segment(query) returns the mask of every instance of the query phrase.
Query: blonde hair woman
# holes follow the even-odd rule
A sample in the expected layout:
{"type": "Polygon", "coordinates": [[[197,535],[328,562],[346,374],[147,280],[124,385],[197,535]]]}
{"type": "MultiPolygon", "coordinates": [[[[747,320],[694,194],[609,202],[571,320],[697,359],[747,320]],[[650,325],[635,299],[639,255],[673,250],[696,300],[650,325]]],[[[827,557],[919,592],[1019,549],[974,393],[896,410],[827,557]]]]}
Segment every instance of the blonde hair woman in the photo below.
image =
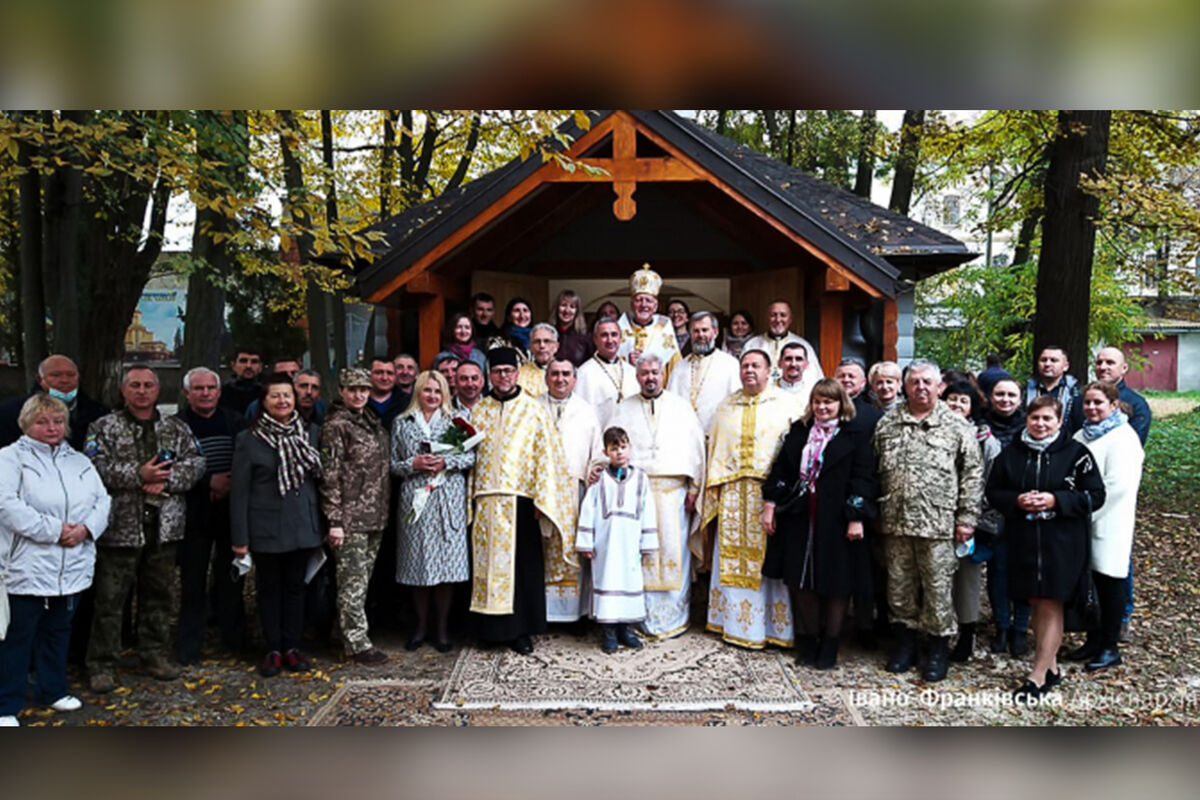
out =
{"type": "Polygon", "coordinates": [[[571,290],[563,290],[557,297],[553,306],[553,323],[559,335],[559,344],[556,356],[558,360],[569,360],[577,367],[586,361],[595,351],[578,294],[571,290]]]}
{"type": "Polygon", "coordinates": [[[413,651],[423,644],[427,635],[431,596],[436,608],[436,631],[433,643],[438,652],[447,652],[450,648],[447,626],[454,583],[465,582],[469,577],[468,560],[466,474],[474,465],[474,452],[434,454],[432,445],[441,441],[447,430],[454,426],[449,387],[441,373],[432,370],[421,373],[415,381],[411,405],[393,423],[391,447],[391,473],[400,479],[397,520],[397,582],[412,587],[417,620],[415,629],[405,646],[413,651]]]}

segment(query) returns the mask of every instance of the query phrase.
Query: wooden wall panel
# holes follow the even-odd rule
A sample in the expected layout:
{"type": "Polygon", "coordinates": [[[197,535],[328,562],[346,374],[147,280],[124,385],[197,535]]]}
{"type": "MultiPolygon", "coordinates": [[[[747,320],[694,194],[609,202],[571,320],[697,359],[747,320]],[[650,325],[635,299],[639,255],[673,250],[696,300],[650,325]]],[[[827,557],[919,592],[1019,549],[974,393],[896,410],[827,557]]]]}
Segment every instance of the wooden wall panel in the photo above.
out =
{"type": "Polygon", "coordinates": [[[794,316],[792,331],[804,331],[804,307],[805,289],[801,271],[797,266],[778,270],[749,272],[731,277],[730,292],[730,312],[745,308],[753,315],[758,333],[765,332],[768,307],[773,300],[782,298],[790,302],[794,316]]]}
{"type": "Polygon", "coordinates": [[[501,325],[504,308],[511,297],[522,296],[530,301],[534,323],[548,320],[550,298],[548,296],[547,277],[536,275],[477,270],[472,273],[471,284],[471,293],[486,292],[492,295],[496,301],[497,325],[501,325]]]}

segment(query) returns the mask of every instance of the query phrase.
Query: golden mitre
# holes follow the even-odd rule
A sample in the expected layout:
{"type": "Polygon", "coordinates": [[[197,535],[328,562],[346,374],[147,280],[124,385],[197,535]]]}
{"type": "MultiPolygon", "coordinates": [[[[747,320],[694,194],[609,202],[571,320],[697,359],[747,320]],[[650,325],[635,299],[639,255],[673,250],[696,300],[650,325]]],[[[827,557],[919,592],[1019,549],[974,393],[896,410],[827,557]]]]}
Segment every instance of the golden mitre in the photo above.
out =
{"type": "Polygon", "coordinates": [[[631,295],[647,294],[657,297],[662,285],[662,279],[660,275],[651,269],[648,262],[643,264],[642,268],[631,275],[630,281],[631,295]]]}

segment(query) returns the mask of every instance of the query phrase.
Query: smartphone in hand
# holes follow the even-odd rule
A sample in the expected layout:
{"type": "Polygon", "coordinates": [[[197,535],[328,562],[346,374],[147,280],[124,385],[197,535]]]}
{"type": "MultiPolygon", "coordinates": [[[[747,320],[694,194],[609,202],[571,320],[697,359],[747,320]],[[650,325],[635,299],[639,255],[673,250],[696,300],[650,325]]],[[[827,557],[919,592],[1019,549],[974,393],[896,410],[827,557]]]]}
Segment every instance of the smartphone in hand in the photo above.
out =
{"type": "Polygon", "coordinates": [[[168,448],[163,448],[158,451],[155,459],[155,463],[164,467],[170,469],[175,458],[175,451],[168,448]]]}

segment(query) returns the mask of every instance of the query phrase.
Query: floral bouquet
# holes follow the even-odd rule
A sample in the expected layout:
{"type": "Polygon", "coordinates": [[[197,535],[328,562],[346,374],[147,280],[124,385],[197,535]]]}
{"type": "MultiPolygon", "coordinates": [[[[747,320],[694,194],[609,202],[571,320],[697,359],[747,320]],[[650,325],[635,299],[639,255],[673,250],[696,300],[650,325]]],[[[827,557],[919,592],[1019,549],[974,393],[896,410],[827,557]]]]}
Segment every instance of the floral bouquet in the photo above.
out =
{"type": "MultiPolygon", "coordinates": [[[[463,418],[455,417],[438,442],[430,442],[430,453],[435,455],[462,454],[475,448],[486,437],[463,418]]],[[[412,506],[403,519],[406,525],[414,524],[419,520],[434,490],[444,483],[445,472],[441,471],[429,477],[425,485],[416,491],[413,498],[412,506]]]]}

